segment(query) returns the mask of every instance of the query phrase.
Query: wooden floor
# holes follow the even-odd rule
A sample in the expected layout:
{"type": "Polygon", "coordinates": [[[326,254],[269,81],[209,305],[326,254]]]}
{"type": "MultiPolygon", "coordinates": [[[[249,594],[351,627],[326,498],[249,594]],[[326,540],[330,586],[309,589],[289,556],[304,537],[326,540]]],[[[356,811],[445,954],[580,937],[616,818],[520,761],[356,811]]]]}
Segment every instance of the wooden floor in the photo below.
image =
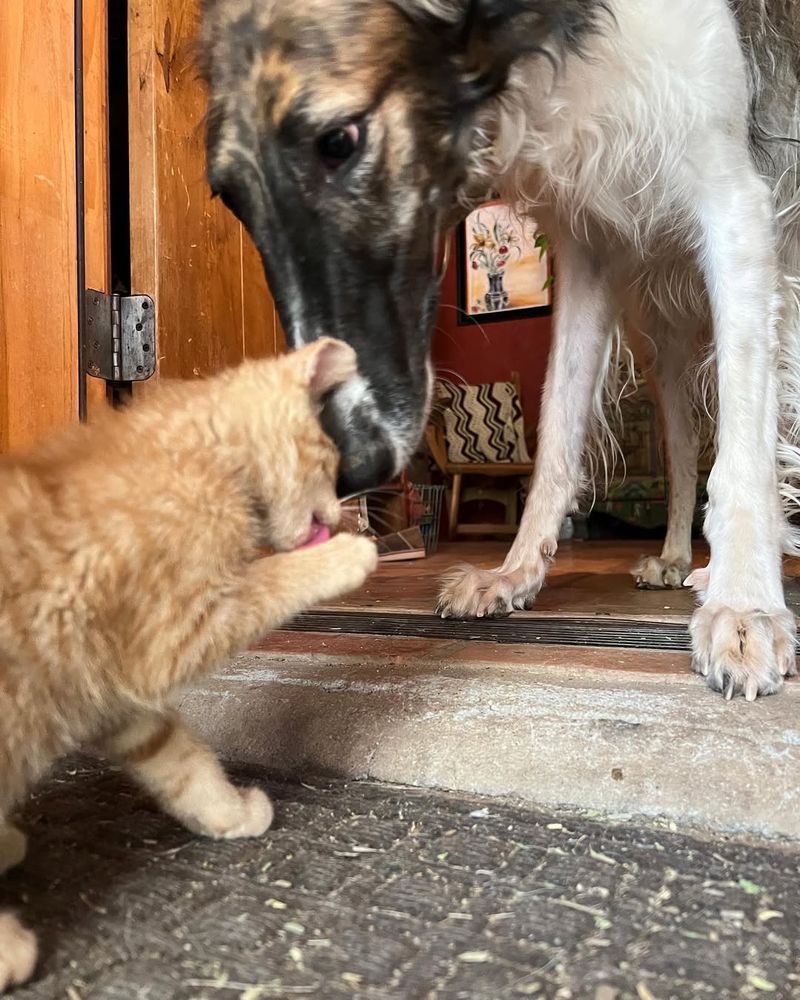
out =
{"type": "MultiPolygon", "coordinates": [[[[642,554],[658,554],[659,543],[635,542],[591,542],[573,541],[562,544],[534,609],[529,612],[518,612],[520,616],[559,616],[572,617],[607,616],[634,620],[687,621],[694,607],[694,596],[687,590],[646,591],[637,589],[630,571],[642,554]]],[[[433,611],[442,574],[457,563],[468,563],[490,569],[501,564],[508,547],[505,542],[475,541],[442,544],[436,555],[423,560],[383,564],[362,590],[326,607],[339,609],[428,614],[433,611]]],[[[800,610],[800,588],[790,575],[787,579],[787,594],[791,603],[800,610]]],[[[702,542],[695,547],[694,566],[705,565],[709,551],[702,542]]],[[[800,562],[787,562],[787,573],[800,573],[800,562]]]]}
{"type": "MultiPolygon", "coordinates": [[[[337,663],[349,664],[347,669],[374,681],[375,671],[430,670],[432,664],[441,675],[480,664],[481,668],[513,665],[538,670],[563,669],[577,674],[600,674],[613,684],[613,677],[628,672],[660,675],[664,681],[683,683],[691,673],[690,653],[643,648],[601,648],[597,646],[551,645],[527,642],[504,644],[472,639],[420,637],[354,633],[336,625],[323,631],[277,631],[256,644],[261,652],[276,656],[281,663],[305,662],[308,657],[321,658],[332,671],[337,663]]],[[[660,621],[688,623],[695,601],[688,591],[638,591],[629,570],[642,554],[658,553],[657,545],[644,543],[572,542],[562,545],[534,610],[515,613],[515,617],[605,617],[646,622],[660,621]]],[[[508,548],[503,542],[473,542],[443,544],[435,556],[419,561],[383,564],[363,589],[325,608],[373,615],[403,612],[427,617],[433,613],[441,574],[461,561],[489,568],[499,566],[508,548]]],[[[800,614],[800,560],[785,564],[788,603],[800,614]]],[[[694,565],[705,565],[708,550],[700,543],[695,550],[694,565]]]]}

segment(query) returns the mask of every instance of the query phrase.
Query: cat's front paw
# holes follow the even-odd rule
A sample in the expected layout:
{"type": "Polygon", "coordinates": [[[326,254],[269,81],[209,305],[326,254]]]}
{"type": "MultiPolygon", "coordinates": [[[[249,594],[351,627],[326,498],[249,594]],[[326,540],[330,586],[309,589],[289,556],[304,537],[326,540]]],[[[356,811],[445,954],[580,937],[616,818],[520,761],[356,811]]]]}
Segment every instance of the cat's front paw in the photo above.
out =
{"type": "Polygon", "coordinates": [[[22,926],[11,913],[0,913],[0,996],[10,988],[25,982],[32,976],[37,960],[37,942],[34,934],[22,926]]]}
{"type": "Polygon", "coordinates": [[[363,584],[370,574],[374,572],[378,564],[378,552],[376,544],[368,538],[358,535],[344,534],[339,536],[347,545],[345,556],[357,582],[356,586],[363,584]]]}
{"type": "MultiPolygon", "coordinates": [[[[378,565],[378,554],[376,545],[365,537],[341,532],[323,546],[326,563],[326,573],[318,579],[322,593],[318,599],[332,599],[361,587],[378,565]]],[[[323,555],[323,547],[318,552],[323,555]]]]}

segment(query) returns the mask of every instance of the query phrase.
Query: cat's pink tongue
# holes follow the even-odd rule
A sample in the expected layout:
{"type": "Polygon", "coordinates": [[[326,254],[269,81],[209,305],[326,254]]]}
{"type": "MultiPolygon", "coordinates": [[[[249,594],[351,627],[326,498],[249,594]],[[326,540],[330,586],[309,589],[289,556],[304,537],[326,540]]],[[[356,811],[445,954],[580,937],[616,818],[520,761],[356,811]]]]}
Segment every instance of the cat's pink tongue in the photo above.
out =
{"type": "Polygon", "coordinates": [[[298,548],[303,549],[314,547],[330,540],[331,536],[330,528],[314,519],[312,523],[308,537],[298,548]]]}

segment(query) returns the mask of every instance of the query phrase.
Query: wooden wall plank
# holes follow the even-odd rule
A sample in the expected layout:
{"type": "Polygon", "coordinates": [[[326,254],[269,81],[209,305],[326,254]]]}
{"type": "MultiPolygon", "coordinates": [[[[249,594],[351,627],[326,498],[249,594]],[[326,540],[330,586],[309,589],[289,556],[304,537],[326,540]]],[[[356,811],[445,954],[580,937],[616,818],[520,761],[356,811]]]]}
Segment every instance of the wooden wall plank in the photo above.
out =
{"type": "Polygon", "coordinates": [[[131,169],[132,291],[152,294],[156,301],[160,376],[202,376],[245,357],[276,353],[274,306],[256,255],[240,224],[217,199],[212,201],[206,179],[204,127],[206,97],[193,56],[199,17],[198,0],[129,0],[129,49],[131,169]]]}
{"type": "MultiPolygon", "coordinates": [[[[108,0],[83,0],[84,129],[85,267],[86,287],[111,293],[110,262],[108,149],[107,28],[108,0]]],[[[88,418],[107,406],[106,384],[103,380],[86,376],[88,418]]]]}
{"type": "Polygon", "coordinates": [[[73,0],[39,0],[35,3],[0,2],[0,298],[0,450],[27,446],[51,429],[77,419],[78,399],[75,156],[73,0]]]}

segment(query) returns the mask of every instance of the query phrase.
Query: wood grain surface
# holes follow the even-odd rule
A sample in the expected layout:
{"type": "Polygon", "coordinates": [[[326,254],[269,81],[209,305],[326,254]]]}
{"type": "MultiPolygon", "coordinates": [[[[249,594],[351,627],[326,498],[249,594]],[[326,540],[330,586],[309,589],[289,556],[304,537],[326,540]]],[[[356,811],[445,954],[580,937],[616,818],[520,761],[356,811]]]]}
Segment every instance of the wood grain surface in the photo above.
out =
{"type": "Polygon", "coordinates": [[[200,7],[196,0],[132,0],[129,6],[129,79],[131,167],[132,291],[152,294],[157,304],[159,375],[186,377],[205,375],[247,357],[275,354],[282,343],[274,308],[257,254],[242,226],[220,201],[211,198],[205,175],[204,118],[207,100],[194,57],[200,7]]]}
{"type": "Polygon", "coordinates": [[[0,296],[0,451],[28,446],[52,429],[77,419],[78,399],[74,63],[73,0],[39,0],[35,3],[0,2],[0,296]]]}

